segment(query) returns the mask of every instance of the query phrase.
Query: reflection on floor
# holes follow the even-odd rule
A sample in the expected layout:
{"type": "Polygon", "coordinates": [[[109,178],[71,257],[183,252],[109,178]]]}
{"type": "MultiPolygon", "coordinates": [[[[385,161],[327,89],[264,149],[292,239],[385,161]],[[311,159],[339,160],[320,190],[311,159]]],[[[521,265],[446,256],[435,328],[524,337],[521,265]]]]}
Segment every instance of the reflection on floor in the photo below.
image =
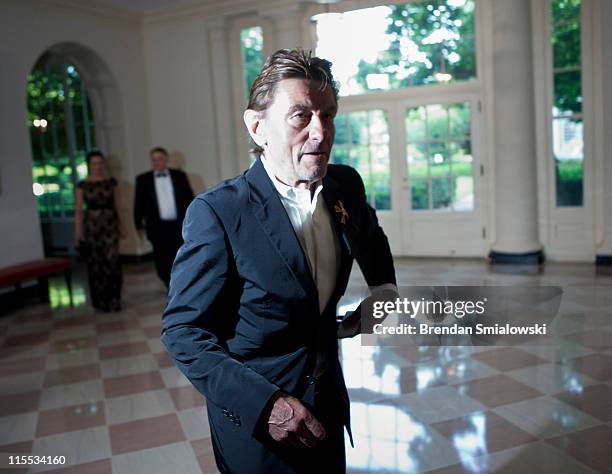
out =
{"type": "MultiPolygon", "coordinates": [[[[358,338],[342,342],[343,364],[352,402],[352,423],[356,448],[348,448],[348,473],[434,472],[438,473],[489,472],[556,473],[612,472],[612,303],[610,274],[598,274],[592,265],[548,264],[543,273],[496,272],[480,261],[404,260],[397,262],[400,283],[417,285],[558,284],[565,289],[560,315],[555,319],[556,344],[505,348],[477,347],[410,347],[396,348],[362,347],[358,338]]],[[[59,472],[98,473],[215,473],[203,400],[172,364],[158,338],[165,294],[151,267],[126,268],[124,309],[121,313],[105,314],[92,311],[81,297],[81,306],[67,308],[61,280],[51,284],[52,305],[29,305],[0,318],[0,453],[65,456],[69,468],[59,472]]],[[[32,469],[9,469],[10,473],[55,470],[58,466],[40,465],[32,469]]],[[[361,276],[356,273],[350,282],[355,292],[359,293],[361,276]]],[[[86,295],[81,284],[76,294],[86,295]]]]}

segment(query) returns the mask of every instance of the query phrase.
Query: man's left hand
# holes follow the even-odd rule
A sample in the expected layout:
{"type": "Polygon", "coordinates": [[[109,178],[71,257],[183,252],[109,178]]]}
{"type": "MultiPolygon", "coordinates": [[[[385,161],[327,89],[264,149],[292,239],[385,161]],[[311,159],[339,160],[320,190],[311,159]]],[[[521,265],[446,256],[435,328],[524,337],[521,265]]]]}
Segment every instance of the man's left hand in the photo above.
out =
{"type": "Polygon", "coordinates": [[[287,395],[281,394],[274,400],[268,421],[268,431],[271,437],[276,441],[295,448],[312,448],[320,441],[324,439],[326,435],[325,430],[322,425],[306,407],[297,399],[287,395]]]}

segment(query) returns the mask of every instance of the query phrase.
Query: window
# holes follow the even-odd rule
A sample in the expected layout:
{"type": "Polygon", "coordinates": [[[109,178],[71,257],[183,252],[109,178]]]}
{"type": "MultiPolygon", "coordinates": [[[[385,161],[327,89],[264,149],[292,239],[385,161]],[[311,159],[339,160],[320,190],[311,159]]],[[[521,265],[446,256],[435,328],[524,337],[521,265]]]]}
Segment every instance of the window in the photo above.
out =
{"type": "Polygon", "coordinates": [[[552,148],[555,167],[556,203],[558,207],[583,206],[583,166],[584,160],[581,61],[581,0],[552,0],[552,34],[554,102],[552,109],[552,148]]]}
{"type": "Polygon", "coordinates": [[[471,211],[474,207],[474,192],[473,161],[471,149],[471,115],[469,103],[457,103],[449,105],[436,104],[411,108],[406,111],[405,121],[407,146],[406,151],[407,166],[411,192],[411,209],[418,210],[444,209],[458,211],[471,211]]]}
{"type": "Polygon", "coordinates": [[[261,70],[264,62],[263,43],[263,32],[262,28],[258,26],[243,28],[240,32],[240,37],[243,71],[244,102],[247,103],[251,86],[257,76],[261,70]]]}
{"type": "Polygon", "coordinates": [[[370,110],[338,114],[335,120],[336,133],[332,156],[332,162],[349,165],[357,170],[363,179],[369,204],[377,210],[391,210],[391,186],[388,125],[387,114],[381,110],[370,110]]]}
{"type": "Polygon", "coordinates": [[[41,219],[48,220],[73,216],[74,212],[74,185],[86,176],[86,153],[95,147],[94,125],[91,106],[87,97],[84,86],[75,67],[68,64],[41,69],[34,69],[29,76],[27,87],[28,124],[33,156],[33,191],[37,198],[38,208],[41,219]]]}
{"type": "Polygon", "coordinates": [[[373,90],[395,89],[443,82],[445,83],[473,79],[476,75],[476,63],[474,21],[475,0],[418,0],[409,3],[363,9],[341,13],[327,13],[314,16],[317,39],[316,55],[332,60],[334,75],[339,82],[341,95],[361,94],[373,90]]]}

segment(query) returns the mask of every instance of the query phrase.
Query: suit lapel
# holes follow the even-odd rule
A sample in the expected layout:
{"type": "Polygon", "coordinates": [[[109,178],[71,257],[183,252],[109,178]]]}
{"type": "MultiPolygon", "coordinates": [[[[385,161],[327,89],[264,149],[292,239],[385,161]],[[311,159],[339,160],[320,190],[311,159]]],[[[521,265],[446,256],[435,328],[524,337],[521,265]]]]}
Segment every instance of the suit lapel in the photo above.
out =
{"type": "Polygon", "coordinates": [[[149,192],[151,205],[153,206],[154,210],[154,215],[156,219],[159,219],[159,210],[155,185],[155,177],[153,171],[149,171],[147,176],[148,182],[149,192]]]}
{"type": "Polygon", "coordinates": [[[284,207],[260,160],[257,160],[245,175],[249,184],[250,196],[250,202],[252,209],[262,228],[297,282],[308,295],[317,295],[317,289],[308,265],[306,256],[284,207]]]}

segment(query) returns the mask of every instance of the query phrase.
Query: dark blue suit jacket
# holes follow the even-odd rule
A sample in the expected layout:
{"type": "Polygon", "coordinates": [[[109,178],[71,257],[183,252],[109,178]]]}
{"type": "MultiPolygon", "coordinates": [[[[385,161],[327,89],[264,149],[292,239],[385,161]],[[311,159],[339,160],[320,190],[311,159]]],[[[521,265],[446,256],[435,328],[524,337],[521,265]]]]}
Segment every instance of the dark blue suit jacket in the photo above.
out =
{"type": "MultiPolygon", "coordinates": [[[[369,286],[395,282],[394,267],[387,239],[378,223],[373,209],[367,204],[362,180],[353,168],[330,164],[323,185],[322,195],[328,207],[341,248],[341,263],[335,290],[327,307],[320,312],[317,292],[305,255],[275,188],[259,160],[241,176],[224,182],[196,198],[188,209],[183,228],[184,245],[180,248],[173,266],[168,305],[163,318],[162,340],[178,367],[206,398],[213,437],[223,452],[240,452],[243,457],[248,442],[258,437],[258,421],[272,395],[280,390],[301,398],[304,379],[313,373],[317,348],[326,354],[327,370],[336,381],[345,424],[349,424],[349,402],[338,358],[336,307],[347,286],[353,260],[357,259],[369,286]],[[348,214],[342,222],[341,206],[348,214]]],[[[240,466],[228,461],[228,470],[241,472],[240,466]]],[[[260,472],[252,464],[247,472],[260,472]]]]}

